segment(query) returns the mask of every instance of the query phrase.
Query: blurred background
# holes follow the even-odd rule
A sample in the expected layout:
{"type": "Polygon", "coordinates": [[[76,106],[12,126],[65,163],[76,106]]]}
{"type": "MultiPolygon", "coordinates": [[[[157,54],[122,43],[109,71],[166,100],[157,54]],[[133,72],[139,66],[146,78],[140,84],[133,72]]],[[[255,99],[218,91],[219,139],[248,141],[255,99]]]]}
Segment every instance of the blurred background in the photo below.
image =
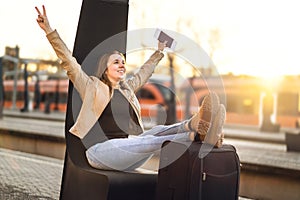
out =
{"type": "MultiPolygon", "coordinates": [[[[136,0],[131,0],[129,4],[128,31],[145,28],[160,28],[180,33],[191,40],[206,52],[212,61],[196,66],[181,58],[176,54],[169,53],[167,58],[156,71],[160,78],[151,80],[163,86],[170,84],[175,88],[177,103],[181,104],[177,110],[176,120],[188,117],[196,111],[201,99],[206,92],[208,82],[221,78],[224,85],[217,84],[214,89],[220,92],[226,93],[227,123],[233,123],[255,125],[260,125],[264,122],[263,111],[271,123],[286,127],[298,128],[300,104],[298,86],[299,66],[297,52],[300,42],[299,35],[300,29],[297,25],[298,14],[296,1],[267,1],[244,1],[232,0],[228,1],[216,0],[209,1],[201,0],[197,1],[187,0],[184,4],[178,0],[151,1],[144,2],[136,0]],[[170,72],[169,65],[175,73],[174,80],[170,80],[170,72]],[[187,86],[192,86],[193,94],[186,94],[187,86]],[[263,106],[267,100],[269,106],[263,106]]],[[[0,9],[0,22],[2,26],[0,34],[0,53],[2,57],[2,71],[4,108],[23,109],[23,111],[39,109],[49,112],[53,110],[65,111],[65,107],[68,82],[64,72],[59,66],[59,61],[47,41],[44,34],[37,25],[35,20],[37,15],[34,6],[45,5],[51,25],[58,30],[68,47],[72,50],[82,1],[78,0],[52,1],[29,1],[13,0],[6,1],[0,9]]],[[[155,115],[145,108],[149,105],[164,105],[168,99],[168,91],[158,88],[158,93],[148,87],[140,93],[141,104],[145,103],[143,115],[155,115]]],[[[133,70],[147,59],[151,52],[143,50],[130,53],[127,57],[128,70],[133,70]]],[[[141,40],[141,48],[145,44],[141,40]]],[[[187,47],[177,51],[185,51],[187,47]]]]}
{"type": "MultiPolygon", "coordinates": [[[[187,51],[197,58],[198,54],[193,54],[193,46],[186,46],[179,44],[175,52],[167,51],[164,58],[147,84],[138,91],[137,95],[141,104],[142,114],[146,129],[158,124],[169,124],[188,118],[198,110],[204,96],[211,90],[217,92],[226,106],[227,114],[224,130],[226,142],[235,145],[243,165],[242,170],[240,192],[241,196],[257,199],[300,199],[300,192],[300,133],[300,63],[298,59],[300,27],[298,21],[300,14],[297,0],[180,0],[154,0],[149,1],[129,0],[128,31],[150,28],[164,30],[177,40],[172,33],[178,33],[193,42],[196,48],[203,50],[208,58],[194,64],[181,55],[187,51]]],[[[11,161],[12,157],[27,156],[5,150],[10,149],[58,159],[57,169],[59,177],[51,182],[56,192],[42,195],[56,199],[59,193],[60,176],[62,171],[61,162],[64,157],[64,125],[69,81],[48,41],[36,22],[37,14],[33,7],[45,5],[51,26],[57,30],[70,50],[73,49],[80,12],[82,0],[11,0],[2,2],[0,10],[0,148],[3,162],[4,155],[14,155],[7,158],[9,168],[18,161],[11,161]]],[[[126,57],[129,76],[146,61],[153,51],[141,40],[139,49],[127,53],[126,57]]],[[[0,199],[10,192],[1,190],[1,185],[6,184],[21,187],[24,183],[16,184],[4,181],[0,186],[0,199]]],[[[0,171],[0,177],[8,177],[4,170],[0,171]]],[[[116,11],[110,15],[119,15],[116,11]]],[[[42,159],[36,158],[40,164],[42,159]]]]}

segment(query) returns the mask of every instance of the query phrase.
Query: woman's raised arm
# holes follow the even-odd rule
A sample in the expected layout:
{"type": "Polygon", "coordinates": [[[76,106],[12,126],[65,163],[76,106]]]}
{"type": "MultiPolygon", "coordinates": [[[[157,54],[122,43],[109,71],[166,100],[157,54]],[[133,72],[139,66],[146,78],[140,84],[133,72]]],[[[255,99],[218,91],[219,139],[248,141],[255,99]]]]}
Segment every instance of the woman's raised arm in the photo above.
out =
{"type": "Polygon", "coordinates": [[[42,6],[43,12],[42,14],[39,9],[36,6],[35,8],[38,14],[38,18],[36,20],[41,29],[45,31],[46,35],[47,34],[51,32],[53,32],[53,30],[50,25],[48,19],[47,15],[46,14],[46,9],[44,5],[42,6]]]}

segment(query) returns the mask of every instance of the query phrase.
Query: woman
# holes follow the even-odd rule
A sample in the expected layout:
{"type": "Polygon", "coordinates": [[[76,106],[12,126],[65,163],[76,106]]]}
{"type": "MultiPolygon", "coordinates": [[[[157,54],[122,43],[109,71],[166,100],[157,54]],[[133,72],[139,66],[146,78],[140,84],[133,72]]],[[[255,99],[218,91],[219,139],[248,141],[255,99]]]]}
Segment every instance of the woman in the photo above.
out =
{"type": "Polygon", "coordinates": [[[83,71],[78,63],[59,36],[56,30],[52,30],[47,17],[44,5],[42,14],[36,6],[35,8],[38,14],[37,22],[40,27],[46,34],[47,38],[58,56],[61,59],[63,68],[67,71],[68,78],[72,81],[82,100],[82,104],[81,109],[75,123],[68,132],[82,139],[87,135],[95,123],[99,123],[103,133],[108,139],[98,142],[94,145],[87,147],[86,155],[87,159],[91,166],[101,169],[118,170],[132,170],[139,167],[143,164],[152,156],[155,151],[159,150],[163,142],[167,140],[187,141],[191,141],[195,138],[199,138],[203,141],[208,129],[217,134],[211,134],[209,143],[215,145],[223,141],[220,135],[225,117],[225,110],[223,105],[220,105],[217,95],[213,93],[209,94],[204,100],[198,112],[190,119],[182,122],[167,126],[156,126],[147,131],[144,131],[141,118],[139,103],[134,93],[149,79],[158,63],[164,56],[162,52],[165,47],[165,43],[158,42],[158,49],[153,53],[149,59],[132,78],[125,80],[126,69],[124,56],[117,51],[103,55],[98,64],[98,72],[96,76],[89,76],[83,71]],[[134,137],[128,137],[130,134],[139,135],[134,137]]]}

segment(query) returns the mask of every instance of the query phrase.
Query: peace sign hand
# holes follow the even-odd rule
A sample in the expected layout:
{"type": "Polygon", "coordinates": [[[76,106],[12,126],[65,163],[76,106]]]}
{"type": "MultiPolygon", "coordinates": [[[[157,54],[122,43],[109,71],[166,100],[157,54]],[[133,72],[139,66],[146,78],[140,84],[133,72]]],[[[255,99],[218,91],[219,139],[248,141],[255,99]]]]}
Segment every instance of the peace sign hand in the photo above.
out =
{"type": "Polygon", "coordinates": [[[38,14],[38,18],[36,20],[38,24],[45,32],[47,34],[53,31],[50,25],[46,14],[46,10],[44,5],[42,6],[43,10],[43,13],[41,13],[39,9],[36,6],[35,8],[38,14]]]}

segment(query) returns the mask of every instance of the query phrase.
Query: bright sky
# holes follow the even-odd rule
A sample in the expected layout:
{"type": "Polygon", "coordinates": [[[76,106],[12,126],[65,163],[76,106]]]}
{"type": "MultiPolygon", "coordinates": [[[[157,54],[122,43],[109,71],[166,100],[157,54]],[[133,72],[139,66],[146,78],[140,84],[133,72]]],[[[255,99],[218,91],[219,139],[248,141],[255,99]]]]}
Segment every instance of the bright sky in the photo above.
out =
{"type": "MultiPolygon", "coordinates": [[[[184,0],[130,0],[129,29],[144,28],[160,28],[178,31],[198,43],[209,53],[210,47],[208,42],[210,30],[218,29],[220,37],[213,61],[217,67],[219,73],[226,73],[260,75],[300,74],[300,64],[298,55],[300,44],[300,26],[298,22],[300,16],[298,0],[184,0]],[[181,26],[177,25],[180,18],[181,26]]],[[[55,55],[44,35],[36,23],[36,13],[34,6],[46,5],[48,16],[52,26],[58,30],[68,47],[72,50],[74,41],[82,0],[6,0],[0,7],[0,22],[1,26],[0,37],[0,56],[4,54],[5,46],[20,46],[20,57],[33,58],[56,59],[55,55]]]]}

